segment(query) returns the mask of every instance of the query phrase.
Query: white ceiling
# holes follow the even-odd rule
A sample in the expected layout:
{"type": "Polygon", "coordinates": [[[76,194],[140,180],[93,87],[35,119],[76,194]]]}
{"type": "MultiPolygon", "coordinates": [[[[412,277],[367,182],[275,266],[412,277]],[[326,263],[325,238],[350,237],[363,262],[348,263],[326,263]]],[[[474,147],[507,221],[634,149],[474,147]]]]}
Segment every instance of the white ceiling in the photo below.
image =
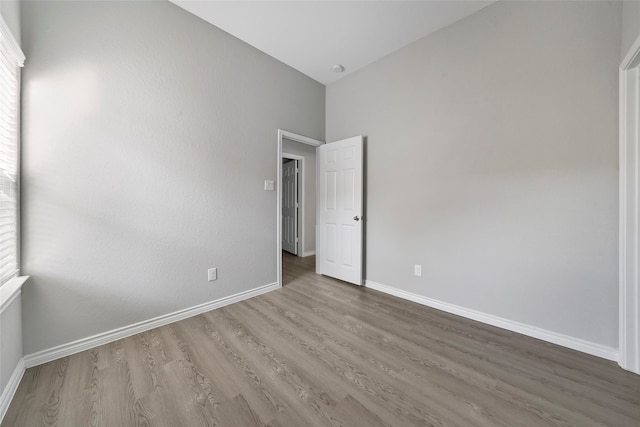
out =
{"type": "Polygon", "coordinates": [[[329,84],[421,38],[476,12],[495,1],[263,1],[215,1],[169,0],[177,5],[316,80],[324,84],[329,84]],[[344,73],[334,73],[331,68],[336,64],[345,66],[344,73]]]}

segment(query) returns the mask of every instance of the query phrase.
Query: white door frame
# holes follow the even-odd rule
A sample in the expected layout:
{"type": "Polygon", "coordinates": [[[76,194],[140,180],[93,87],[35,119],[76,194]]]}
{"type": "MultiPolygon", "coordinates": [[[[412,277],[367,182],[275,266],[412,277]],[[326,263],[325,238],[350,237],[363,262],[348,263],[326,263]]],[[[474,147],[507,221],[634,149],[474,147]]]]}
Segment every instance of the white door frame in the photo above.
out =
{"type": "Polygon", "coordinates": [[[640,86],[640,36],[632,46],[622,62],[619,70],[620,98],[620,137],[619,144],[620,166],[619,253],[619,354],[618,363],[624,369],[640,374],[640,286],[639,282],[640,234],[639,222],[640,184],[640,106],[639,102],[640,86]]]}
{"type": "Polygon", "coordinates": [[[304,230],[305,220],[305,178],[304,174],[305,166],[305,158],[301,156],[282,152],[282,159],[298,160],[298,208],[297,212],[298,216],[297,220],[298,230],[297,229],[299,239],[298,241],[297,256],[302,257],[304,256],[305,229],[304,230]]]}
{"type": "Polygon", "coordinates": [[[276,234],[277,250],[276,258],[277,256],[277,285],[282,288],[282,229],[282,191],[281,187],[282,179],[282,147],[283,139],[285,138],[292,141],[310,145],[316,147],[325,143],[324,142],[311,138],[293,133],[282,129],[278,129],[277,136],[277,180],[276,184],[277,194],[277,232],[276,234]]]}

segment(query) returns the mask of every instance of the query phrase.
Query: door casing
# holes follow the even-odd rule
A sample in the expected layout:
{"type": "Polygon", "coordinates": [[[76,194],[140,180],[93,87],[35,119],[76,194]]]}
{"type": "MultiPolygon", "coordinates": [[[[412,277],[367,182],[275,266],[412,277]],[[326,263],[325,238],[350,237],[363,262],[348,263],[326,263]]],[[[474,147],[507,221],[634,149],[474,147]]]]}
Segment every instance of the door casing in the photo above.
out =
{"type": "Polygon", "coordinates": [[[640,374],[640,130],[640,36],[632,46],[619,67],[620,97],[620,120],[619,163],[620,172],[619,193],[620,199],[619,216],[619,350],[618,363],[624,369],[640,374]]]}

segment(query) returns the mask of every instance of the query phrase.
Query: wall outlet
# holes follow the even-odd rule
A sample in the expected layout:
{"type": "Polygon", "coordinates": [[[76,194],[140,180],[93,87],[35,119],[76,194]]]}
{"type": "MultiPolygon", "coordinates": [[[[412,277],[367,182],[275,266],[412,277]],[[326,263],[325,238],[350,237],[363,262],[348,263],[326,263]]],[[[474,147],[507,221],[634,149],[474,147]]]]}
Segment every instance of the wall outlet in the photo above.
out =
{"type": "Polygon", "coordinates": [[[264,183],[264,190],[267,191],[275,191],[275,185],[273,180],[265,180],[264,183]]]}
{"type": "Polygon", "coordinates": [[[213,281],[217,280],[217,268],[212,268],[208,269],[208,281],[213,281]]]}
{"type": "Polygon", "coordinates": [[[417,264],[415,264],[414,267],[414,275],[417,276],[421,276],[422,274],[422,266],[417,264]]]}

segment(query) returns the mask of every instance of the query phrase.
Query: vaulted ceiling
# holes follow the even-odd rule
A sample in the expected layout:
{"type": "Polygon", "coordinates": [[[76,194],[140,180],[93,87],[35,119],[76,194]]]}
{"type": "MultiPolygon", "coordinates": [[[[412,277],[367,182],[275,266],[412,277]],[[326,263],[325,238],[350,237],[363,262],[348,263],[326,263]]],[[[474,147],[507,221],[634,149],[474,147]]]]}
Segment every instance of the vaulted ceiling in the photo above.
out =
{"type": "Polygon", "coordinates": [[[175,4],[322,83],[329,84],[411,43],[484,8],[494,1],[210,1],[170,0],[175,4]],[[340,73],[333,71],[333,66],[340,64],[345,70],[340,73]]]}

